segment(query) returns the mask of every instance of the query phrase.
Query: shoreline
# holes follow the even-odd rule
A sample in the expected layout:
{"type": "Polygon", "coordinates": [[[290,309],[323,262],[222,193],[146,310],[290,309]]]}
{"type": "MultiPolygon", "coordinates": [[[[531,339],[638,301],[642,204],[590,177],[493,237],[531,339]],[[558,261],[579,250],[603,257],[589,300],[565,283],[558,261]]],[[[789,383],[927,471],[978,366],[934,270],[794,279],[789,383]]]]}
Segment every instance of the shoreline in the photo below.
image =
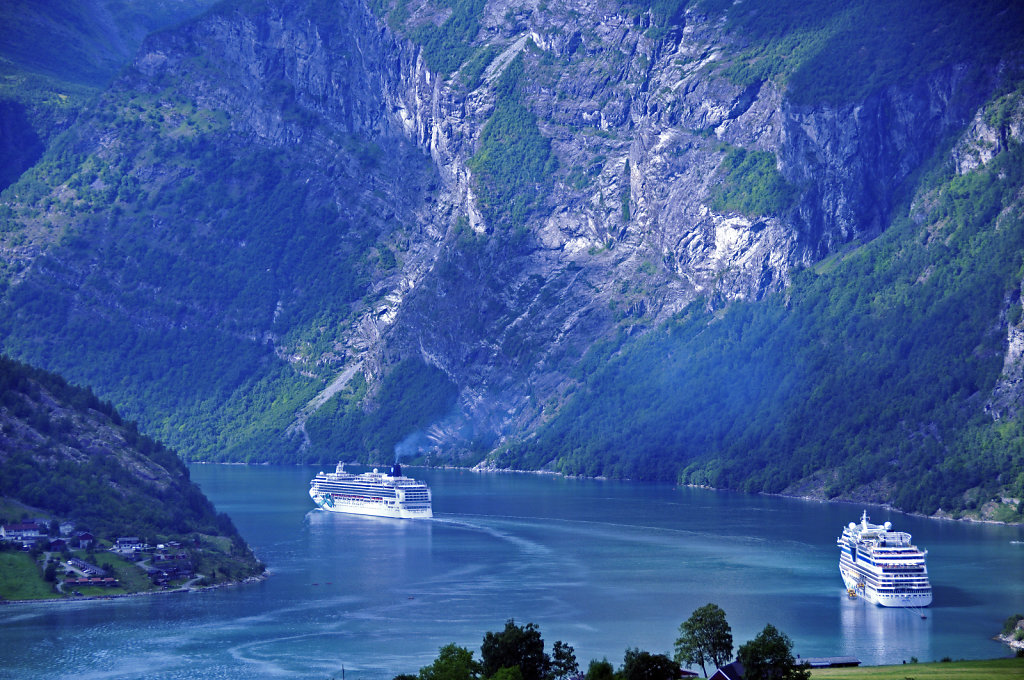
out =
{"type": "MultiPolygon", "coordinates": [[[[732,489],[695,484],[680,484],[676,482],[645,480],[636,480],[629,478],[613,478],[602,476],[572,475],[549,470],[526,470],[492,467],[479,464],[472,466],[403,464],[403,468],[418,469],[463,470],[469,472],[503,474],[524,474],[554,476],[570,479],[585,479],[599,481],[619,481],[637,483],[654,483],[669,484],[681,488],[695,488],[719,492],[738,493],[749,495],[758,495],[834,504],[866,505],[909,516],[935,520],[1024,527],[1024,517],[1020,521],[1014,522],[966,517],[955,518],[944,514],[926,515],[920,512],[906,511],[880,501],[863,501],[837,498],[830,499],[813,496],[793,494],[759,492],[752,494],[732,489]]],[[[240,465],[267,466],[274,465],[315,467],[316,464],[302,463],[256,463],[200,461],[186,461],[186,465],[240,465]]],[[[345,464],[371,468],[375,465],[356,462],[347,462],[345,464]]]]}
{"type": "MultiPolygon", "coordinates": [[[[759,492],[751,494],[736,490],[705,485],[672,483],[673,486],[681,488],[695,488],[718,492],[737,493],[748,495],[759,495],[832,504],[866,505],[909,516],[937,520],[1024,527],[1024,520],[1013,522],[965,517],[956,518],[943,514],[926,515],[922,513],[902,510],[886,503],[877,501],[863,501],[839,498],[831,499],[805,495],[759,492]]],[[[628,478],[609,478],[604,476],[568,475],[559,472],[544,470],[518,470],[476,466],[472,467],[456,466],[437,466],[407,465],[402,467],[425,469],[456,469],[487,473],[516,473],[557,476],[567,479],[590,479],[598,481],[621,481],[647,483],[642,480],[635,480],[628,478]]],[[[668,484],[671,482],[651,482],[668,484]]]]}
{"type": "Polygon", "coordinates": [[[0,607],[11,605],[42,604],[59,604],[83,602],[111,601],[129,598],[176,594],[189,594],[261,582],[267,580],[270,575],[270,570],[265,570],[262,574],[248,577],[238,581],[231,581],[203,586],[193,586],[164,590],[141,591],[130,593],[122,593],[110,595],[78,596],[50,598],[8,600],[0,600],[0,607]]]}
{"type": "MultiPolygon", "coordinates": [[[[988,519],[982,519],[965,516],[957,518],[944,514],[938,514],[928,515],[918,512],[901,510],[889,504],[876,501],[863,501],[844,499],[827,499],[810,496],[805,496],[785,494],[773,494],[758,492],[762,495],[826,503],[858,505],[867,505],[908,516],[926,519],[946,521],[1024,527],[1024,520],[1017,522],[1010,522],[988,519]]],[[[712,487],[697,487],[720,491],[725,489],[716,489],[712,487]]]]}
{"type": "Polygon", "coordinates": [[[1018,655],[1024,653],[1024,640],[1015,640],[1012,635],[1005,635],[999,634],[992,639],[1007,645],[1011,651],[1018,655]]]}

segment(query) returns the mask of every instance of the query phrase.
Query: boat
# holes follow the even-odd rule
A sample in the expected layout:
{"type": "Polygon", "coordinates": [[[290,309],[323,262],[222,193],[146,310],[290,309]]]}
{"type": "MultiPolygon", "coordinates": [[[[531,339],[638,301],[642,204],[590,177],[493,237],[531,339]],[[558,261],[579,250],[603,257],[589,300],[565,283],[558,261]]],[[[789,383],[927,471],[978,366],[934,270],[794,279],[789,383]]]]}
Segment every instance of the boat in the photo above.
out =
{"type": "Polygon", "coordinates": [[[372,472],[354,474],[344,471],[344,463],[339,462],[334,472],[320,472],[311,480],[309,494],[314,503],[321,509],[332,512],[395,518],[432,518],[432,499],[430,490],[425,483],[402,475],[401,467],[396,461],[389,474],[379,472],[375,467],[372,472]]]}
{"type": "Polygon", "coordinates": [[[840,550],[839,568],[848,593],[852,592],[867,601],[886,607],[904,607],[917,608],[929,606],[932,601],[932,591],[925,561],[927,553],[913,544],[910,533],[893,531],[891,521],[878,525],[870,523],[865,510],[859,523],[850,522],[836,542],[840,550]]]}

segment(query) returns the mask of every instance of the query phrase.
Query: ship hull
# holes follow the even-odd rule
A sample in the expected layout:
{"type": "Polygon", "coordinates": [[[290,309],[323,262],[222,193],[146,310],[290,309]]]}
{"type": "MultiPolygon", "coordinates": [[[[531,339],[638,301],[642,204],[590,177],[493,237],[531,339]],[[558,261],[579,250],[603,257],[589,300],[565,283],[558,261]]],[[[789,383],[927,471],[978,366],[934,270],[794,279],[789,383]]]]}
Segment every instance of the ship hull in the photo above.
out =
{"type": "Polygon", "coordinates": [[[875,589],[863,584],[863,580],[854,573],[841,567],[840,573],[847,590],[852,592],[862,599],[882,607],[905,607],[916,608],[929,606],[933,599],[931,593],[891,594],[878,593],[875,589]]]}

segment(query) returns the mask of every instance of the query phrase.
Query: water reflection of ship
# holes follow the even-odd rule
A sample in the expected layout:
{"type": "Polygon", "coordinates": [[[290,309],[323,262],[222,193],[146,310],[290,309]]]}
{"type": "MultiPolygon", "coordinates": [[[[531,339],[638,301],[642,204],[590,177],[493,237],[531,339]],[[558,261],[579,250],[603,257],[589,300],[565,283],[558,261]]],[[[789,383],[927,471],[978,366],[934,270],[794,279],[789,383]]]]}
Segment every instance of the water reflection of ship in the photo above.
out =
{"type": "Polygon", "coordinates": [[[861,600],[844,598],[840,599],[840,613],[842,636],[842,654],[860,658],[865,665],[890,664],[908,661],[914,656],[922,660],[930,660],[934,657],[931,646],[932,619],[923,619],[904,609],[867,606],[861,600]]]}
{"type": "MultiPolygon", "coordinates": [[[[432,522],[397,522],[391,518],[323,512],[313,508],[305,514],[305,527],[293,549],[302,553],[316,556],[307,573],[301,575],[304,582],[332,582],[349,597],[362,599],[362,591],[356,592],[339,584],[359,584],[371,591],[386,591],[391,578],[397,583],[415,583],[421,574],[422,566],[434,553],[434,526],[432,522]],[[381,545],[386,546],[388,569],[381,568],[381,545]],[[361,559],[352,559],[352,555],[359,555],[361,559]]],[[[339,592],[331,596],[341,596],[339,592]]]]}

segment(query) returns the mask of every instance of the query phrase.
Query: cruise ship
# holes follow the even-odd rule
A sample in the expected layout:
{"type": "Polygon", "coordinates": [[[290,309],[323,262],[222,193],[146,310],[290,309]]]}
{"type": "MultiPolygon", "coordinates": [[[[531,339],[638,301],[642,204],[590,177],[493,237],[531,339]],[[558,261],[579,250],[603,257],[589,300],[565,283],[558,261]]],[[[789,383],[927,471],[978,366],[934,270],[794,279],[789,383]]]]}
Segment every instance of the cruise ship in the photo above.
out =
{"type": "Polygon", "coordinates": [[[892,607],[925,607],[932,603],[932,591],[925,562],[927,551],[922,551],[912,543],[910,533],[893,531],[890,521],[880,525],[870,524],[865,510],[859,524],[851,522],[836,541],[840,551],[839,569],[850,596],[857,596],[881,606],[892,607]]]}
{"type": "Polygon", "coordinates": [[[311,480],[309,494],[318,507],[328,511],[372,516],[402,518],[432,518],[432,503],[431,492],[425,483],[402,476],[401,466],[396,462],[391,469],[391,474],[380,473],[376,468],[371,472],[355,475],[344,471],[344,463],[338,462],[335,472],[327,473],[321,471],[311,480]]]}

